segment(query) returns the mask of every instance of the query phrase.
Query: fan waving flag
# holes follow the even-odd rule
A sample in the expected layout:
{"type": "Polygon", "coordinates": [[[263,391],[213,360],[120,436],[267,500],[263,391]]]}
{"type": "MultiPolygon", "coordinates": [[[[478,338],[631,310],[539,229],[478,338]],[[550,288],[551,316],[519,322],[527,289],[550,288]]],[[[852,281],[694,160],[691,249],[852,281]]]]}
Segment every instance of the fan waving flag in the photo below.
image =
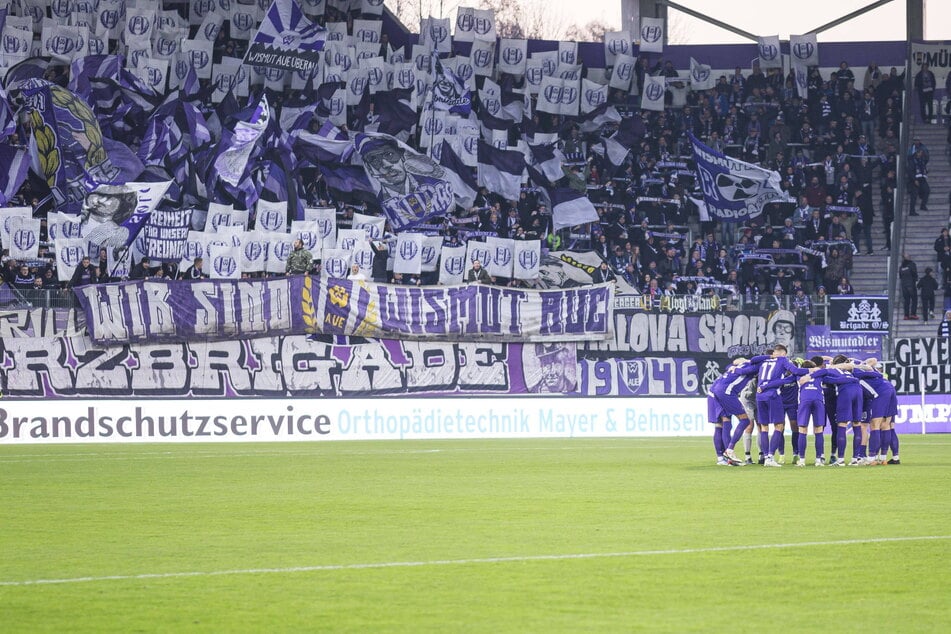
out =
{"type": "Polygon", "coordinates": [[[739,222],[759,216],[766,204],[774,202],[785,202],[790,199],[780,186],[780,176],[778,172],[764,169],[755,165],[731,158],[705,145],[689,132],[688,134],[692,143],[698,176],[709,213],[719,219],[728,222],[739,222]]]}
{"type": "Polygon", "coordinates": [[[311,71],[317,67],[320,52],[323,48],[327,35],[325,29],[307,19],[296,0],[274,0],[263,19],[260,27],[250,44],[244,62],[249,65],[274,68],[292,71],[311,71]]]}

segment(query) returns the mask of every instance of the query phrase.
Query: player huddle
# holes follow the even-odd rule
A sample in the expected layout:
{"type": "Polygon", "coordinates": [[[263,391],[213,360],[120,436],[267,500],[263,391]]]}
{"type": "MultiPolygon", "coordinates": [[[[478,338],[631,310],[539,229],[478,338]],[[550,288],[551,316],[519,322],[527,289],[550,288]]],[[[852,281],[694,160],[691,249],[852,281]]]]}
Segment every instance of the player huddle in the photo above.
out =
{"type": "Polygon", "coordinates": [[[859,363],[840,355],[834,358],[817,356],[809,360],[788,359],[786,346],[777,345],[765,355],[737,359],[711,386],[708,398],[708,419],[714,426],[714,442],[718,466],[752,464],[751,450],[754,427],[759,431],[760,464],[770,467],[780,467],[785,461],[785,425],[788,418],[792,433],[792,448],[795,466],[804,467],[809,429],[812,425],[816,467],[825,465],[825,428],[828,420],[832,432],[829,465],[844,467],[849,427],[853,432],[851,466],[887,464],[900,464],[898,435],[894,432],[894,418],[897,413],[896,389],[878,369],[876,358],[859,363]],[[734,448],[743,439],[746,460],[739,459],[734,448]],[[734,416],[739,422],[735,428],[732,423],[734,416]]]}

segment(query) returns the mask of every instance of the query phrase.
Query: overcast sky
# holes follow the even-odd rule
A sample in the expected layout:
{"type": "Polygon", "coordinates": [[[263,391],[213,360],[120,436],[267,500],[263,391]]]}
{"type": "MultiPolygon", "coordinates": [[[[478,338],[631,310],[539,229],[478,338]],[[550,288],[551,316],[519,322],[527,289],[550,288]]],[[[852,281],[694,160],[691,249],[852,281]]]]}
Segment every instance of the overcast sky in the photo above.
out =
{"type": "MultiPolygon", "coordinates": [[[[720,20],[757,35],[779,35],[785,40],[791,34],[802,34],[862,7],[872,4],[873,0],[791,0],[787,1],[767,0],[679,0],[679,4],[697,11],[713,15],[720,20]]],[[[884,41],[905,39],[905,0],[893,1],[850,22],[820,34],[819,41],[884,41]]],[[[749,41],[734,34],[681,13],[671,18],[674,38],[680,43],[740,43],[749,41]]],[[[599,18],[610,25],[620,24],[620,0],[559,0],[568,24],[575,22],[582,24],[599,18]]],[[[951,40],[951,0],[925,0],[925,35],[926,39],[951,40]]]]}

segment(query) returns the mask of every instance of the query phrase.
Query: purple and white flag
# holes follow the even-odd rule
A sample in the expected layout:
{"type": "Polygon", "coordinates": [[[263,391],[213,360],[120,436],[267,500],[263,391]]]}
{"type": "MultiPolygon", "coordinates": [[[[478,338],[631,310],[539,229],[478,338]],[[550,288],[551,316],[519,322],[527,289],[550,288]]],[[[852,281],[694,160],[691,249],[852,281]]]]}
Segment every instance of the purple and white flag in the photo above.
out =
{"type": "Polygon", "coordinates": [[[81,238],[59,238],[54,241],[57,275],[60,280],[70,280],[76,268],[80,263],[83,257],[88,256],[88,252],[87,241],[81,238]]]}
{"type": "Polygon", "coordinates": [[[541,253],[541,240],[516,240],[514,244],[513,261],[513,278],[523,280],[533,280],[538,278],[540,269],[541,253]]]}
{"type": "Polygon", "coordinates": [[[758,37],[758,44],[759,64],[762,69],[779,68],[783,67],[779,36],[758,37]]]}
{"type": "Polygon", "coordinates": [[[210,244],[208,248],[208,255],[204,270],[211,279],[240,279],[242,271],[241,267],[242,259],[242,249],[240,244],[210,244]]]}
{"type": "Polygon", "coordinates": [[[467,270],[466,247],[460,246],[458,247],[444,247],[441,249],[439,265],[439,283],[444,286],[460,284],[463,282],[464,276],[467,270]]]}
{"type": "Polygon", "coordinates": [[[38,252],[40,240],[40,219],[33,219],[32,217],[14,216],[11,220],[9,242],[7,247],[10,258],[16,260],[35,260],[38,256],[38,252]]]}
{"type": "Polygon", "coordinates": [[[642,17],[640,23],[640,51],[651,53],[662,53],[665,39],[665,22],[663,18],[656,18],[642,17]]]}
{"type": "Polygon", "coordinates": [[[316,67],[326,39],[326,29],[306,18],[296,0],[274,0],[264,17],[258,30],[251,42],[245,57],[246,64],[295,71],[303,68],[311,69],[316,67]]]}
{"type": "Polygon", "coordinates": [[[423,235],[414,233],[401,233],[398,237],[397,243],[393,253],[394,260],[393,265],[393,269],[394,273],[412,274],[419,274],[422,270],[422,261],[423,235]]]}
{"type": "Polygon", "coordinates": [[[485,240],[486,247],[491,251],[492,255],[491,261],[487,268],[490,275],[500,277],[511,278],[513,273],[513,264],[515,240],[508,238],[501,238],[489,236],[485,240]]]}

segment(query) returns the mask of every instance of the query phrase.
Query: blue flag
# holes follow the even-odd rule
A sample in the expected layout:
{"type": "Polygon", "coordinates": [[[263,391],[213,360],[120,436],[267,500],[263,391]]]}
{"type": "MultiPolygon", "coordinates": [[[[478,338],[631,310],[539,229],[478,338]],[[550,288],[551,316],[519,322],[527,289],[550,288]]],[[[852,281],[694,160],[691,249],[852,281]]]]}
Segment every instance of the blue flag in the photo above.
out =
{"type": "Polygon", "coordinates": [[[716,218],[728,222],[740,222],[759,216],[766,204],[774,202],[786,202],[790,197],[780,188],[780,175],[775,171],[771,171],[727,156],[707,146],[688,132],[693,148],[698,178],[709,213],[716,218]]]}

